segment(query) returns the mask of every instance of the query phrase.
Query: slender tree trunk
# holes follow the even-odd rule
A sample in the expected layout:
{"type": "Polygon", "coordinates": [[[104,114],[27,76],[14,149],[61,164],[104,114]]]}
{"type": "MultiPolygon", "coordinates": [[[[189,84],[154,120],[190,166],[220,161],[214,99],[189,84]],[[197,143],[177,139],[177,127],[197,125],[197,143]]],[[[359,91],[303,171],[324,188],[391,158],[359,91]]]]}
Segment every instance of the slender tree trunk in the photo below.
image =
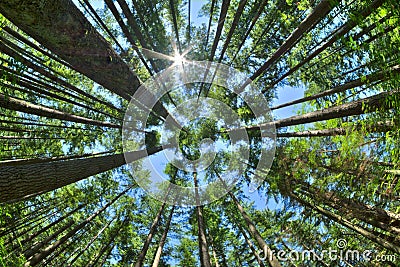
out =
{"type": "Polygon", "coordinates": [[[163,248],[166,242],[166,240],[169,230],[175,207],[176,206],[172,206],[169,217],[168,218],[165,227],[164,231],[160,240],[153,262],[152,267],[158,267],[158,266],[160,262],[163,248]]]}
{"type": "MultiPolygon", "coordinates": [[[[392,104],[386,101],[387,97],[392,96],[398,95],[398,92],[384,92],[376,95],[341,105],[328,108],[312,112],[307,113],[302,115],[298,115],[283,119],[271,122],[257,126],[249,126],[244,128],[249,130],[253,129],[257,129],[261,127],[266,127],[274,125],[276,128],[280,128],[297,125],[332,119],[364,114],[368,112],[374,111],[377,109],[383,109],[387,110],[393,107],[392,104]]],[[[234,131],[234,129],[229,131],[234,131]]]]}
{"type": "Polygon", "coordinates": [[[67,240],[73,236],[80,230],[84,227],[100,214],[113,204],[122,196],[126,194],[132,187],[133,186],[129,186],[128,188],[123,191],[119,194],[102,208],[98,210],[82,222],[74,227],[74,228],[61,238],[49,246],[39,253],[35,254],[30,260],[26,262],[24,266],[34,266],[41,262],[43,260],[49,255],[53,252],[61,245],[67,241],[67,240]]]}
{"type": "Polygon", "coordinates": [[[387,132],[396,129],[394,124],[390,121],[382,122],[375,125],[368,125],[364,127],[361,125],[356,125],[355,127],[343,128],[335,128],[316,130],[312,130],[297,132],[293,132],[277,133],[276,136],[280,138],[285,137],[318,137],[329,136],[346,135],[350,132],[354,130],[358,130],[365,129],[365,131],[369,133],[374,132],[387,132]]]}
{"type": "Polygon", "coordinates": [[[317,189],[311,185],[307,183],[302,183],[302,189],[310,194],[314,198],[331,207],[337,210],[346,217],[350,219],[355,218],[373,226],[392,233],[396,235],[400,235],[400,214],[398,214],[356,201],[349,199],[340,197],[333,192],[329,191],[324,192],[323,190],[317,189]]]}
{"type": "Polygon", "coordinates": [[[271,108],[271,110],[274,110],[301,103],[314,100],[322,97],[332,95],[357,87],[373,82],[378,81],[384,81],[390,79],[390,72],[399,73],[400,71],[400,65],[395,65],[397,66],[391,67],[389,71],[381,71],[373,74],[367,75],[365,79],[360,78],[346,83],[342,85],[334,87],[334,88],[315,94],[311,96],[305,97],[276,106],[271,108]]]}
{"type": "Polygon", "coordinates": [[[0,202],[4,202],[27,197],[31,195],[50,191],[78,181],[99,173],[101,173],[126,164],[125,157],[128,163],[156,153],[162,150],[161,146],[147,150],[143,150],[132,152],[121,154],[83,159],[78,159],[63,161],[59,161],[33,164],[21,166],[9,166],[0,168],[0,177],[2,177],[0,181],[0,202]]]}
{"type": "Polygon", "coordinates": [[[338,29],[334,31],[329,40],[325,42],[313,52],[303,60],[295,66],[290,69],[290,70],[275,81],[267,88],[262,90],[264,93],[278,83],[296,71],[304,65],[309,62],[323,51],[329,47],[335,42],[341,38],[357,25],[359,21],[367,17],[375,10],[381,6],[385,1],[383,0],[376,0],[367,7],[367,8],[356,14],[349,15],[354,17],[357,19],[351,19],[348,21],[338,29]]]}
{"type": "Polygon", "coordinates": [[[0,95],[0,106],[7,109],[36,115],[49,118],[75,122],[103,127],[117,128],[121,128],[121,125],[113,124],[114,123],[100,121],[87,118],[71,114],[43,106],[29,103],[23,100],[21,100],[1,94],[0,95]]]}
{"type": "MultiPolygon", "coordinates": [[[[339,1],[326,0],[322,0],[314,9],[300,24],[274,53],[250,78],[250,80],[254,80],[257,78],[274,63],[283,55],[296,45],[303,35],[309,31],[323,18],[337,5],[339,1]]],[[[243,88],[249,84],[246,83],[243,88]]]]}
{"type": "Polygon", "coordinates": [[[232,37],[236,28],[237,28],[239,21],[244,9],[247,2],[247,0],[240,0],[240,1],[235,14],[234,17],[233,21],[230,25],[230,28],[225,40],[224,45],[220,53],[220,56],[218,62],[221,63],[224,55],[230,43],[232,37]]]}
{"type": "Polygon", "coordinates": [[[245,239],[246,242],[252,252],[258,263],[260,267],[265,267],[265,266],[262,260],[256,250],[253,244],[250,240],[249,238],[243,229],[240,225],[241,224],[237,223],[236,224],[239,230],[245,239]]]}
{"type": "Polygon", "coordinates": [[[138,257],[134,266],[137,267],[142,267],[144,263],[145,257],[147,253],[149,247],[153,237],[156,231],[163,212],[166,205],[166,203],[164,202],[159,209],[155,218],[151,225],[150,230],[144,243],[141,251],[138,256],[138,257]]]}
{"type": "Polygon", "coordinates": [[[211,267],[211,262],[210,255],[208,249],[208,243],[207,243],[205,227],[203,212],[203,208],[200,204],[198,188],[197,172],[193,174],[195,189],[196,205],[197,205],[196,209],[196,213],[198,225],[198,236],[199,248],[200,262],[202,267],[211,267]]]}
{"type": "Polygon", "coordinates": [[[304,206],[308,207],[314,210],[335,222],[344,226],[350,229],[381,246],[387,249],[396,253],[400,254],[400,246],[395,245],[382,238],[375,235],[369,231],[361,227],[354,224],[350,221],[343,217],[335,214],[329,211],[318,205],[306,201],[293,192],[289,192],[289,196],[304,206]]]}
{"type": "Polygon", "coordinates": [[[246,223],[248,227],[248,229],[252,236],[254,237],[258,244],[265,254],[266,258],[271,266],[274,267],[281,267],[281,265],[270,248],[266,243],[259,232],[258,231],[255,225],[247,214],[244,209],[240,204],[236,197],[235,197],[233,193],[229,192],[228,192],[246,223]]]}

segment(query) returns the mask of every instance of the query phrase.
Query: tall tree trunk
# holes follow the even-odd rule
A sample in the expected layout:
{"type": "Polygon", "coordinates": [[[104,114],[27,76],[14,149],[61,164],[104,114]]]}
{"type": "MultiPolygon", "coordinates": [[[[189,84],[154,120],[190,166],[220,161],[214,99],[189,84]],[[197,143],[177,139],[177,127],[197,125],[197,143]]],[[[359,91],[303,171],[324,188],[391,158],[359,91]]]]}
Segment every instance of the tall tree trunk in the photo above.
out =
{"type": "Polygon", "coordinates": [[[360,78],[335,87],[331,89],[315,94],[311,96],[305,97],[292,101],[279,105],[272,107],[271,110],[274,110],[301,103],[314,100],[322,97],[332,95],[357,87],[373,82],[378,81],[384,81],[390,79],[390,72],[396,73],[400,73],[400,64],[392,67],[387,71],[380,71],[376,73],[370,74],[365,77],[365,79],[360,78]]]}
{"type": "Polygon", "coordinates": [[[21,199],[29,196],[35,194],[47,192],[64,186],[94,175],[116,168],[125,164],[125,158],[126,156],[128,163],[156,153],[162,150],[162,147],[150,148],[152,149],[125,153],[125,157],[122,153],[114,155],[81,159],[40,163],[21,166],[8,166],[0,168],[0,202],[4,202],[17,199],[21,199]]]}
{"type": "Polygon", "coordinates": [[[175,207],[176,206],[172,206],[169,217],[168,218],[165,227],[164,231],[160,240],[159,243],[153,262],[152,267],[158,267],[158,266],[160,262],[163,248],[165,244],[166,240],[169,230],[175,207]]]}
{"type": "Polygon", "coordinates": [[[199,194],[198,189],[199,191],[198,186],[197,173],[193,174],[195,189],[196,205],[196,213],[198,225],[198,238],[199,248],[200,262],[202,267],[211,267],[211,262],[210,255],[208,249],[208,242],[207,244],[205,225],[204,221],[203,208],[200,204],[199,194]]]}
{"type": "Polygon", "coordinates": [[[335,222],[344,226],[350,229],[381,246],[387,249],[396,253],[400,254],[400,246],[395,245],[384,239],[375,235],[369,231],[361,227],[354,224],[350,221],[343,217],[335,214],[327,210],[320,206],[307,201],[303,199],[299,196],[293,192],[289,192],[289,196],[296,201],[306,207],[308,207],[314,210],[335,222]]]}
{"type": "Polygon", "coordinates": [[[362,129],[369,133],[374,132],[387,132],[396,129],[394,124],[390,121],[385,122],[381,122],[374,125],[368,125],[363,127],[362,125],[357,125],[352,127],[344,128],[335,128],[316,130],[310,130],[298,132],[293,132],[277,133],[276,136],[280,138],[287,137],[316,137],[329,136],[346,135],[350,132],[354,130],[360,130],[362,129]]]}
{"type": "Polygon", "coordinates": [[[152,223],[148,234],[146,239],[144,243],[141,251],[138,256],[138,257],[134,266],[137,267],[142,267],[144,263],[145,257],[147,253],[149,247],[153,237],[156,231],[163,212],[166,205],[166,203],[164,202],[159,209],[155,218],[152,223]]]}
{"type": "Polygon", "coordinates": [[[303,60],[295,66],[293,67],[286,73],[273,82],[269,87],[262,90],[264,93],[278,83],[296,71],[304,65],[309,62],[327,48],[331,46],[335,42],[341,38],[357,25],[363,19],[367,17],[375,10],[381,6],[386,0],[376,0],[372,3],[365,9],[360,12],[356,12],[356,14],[351,14],[350,17],[354,17],[354,19],[350,19],[344,24],[339,28],[333,32],[329,39],[303,60]]]}
{"type": "Polygon", "coordinates": [[[23,100],[21,100],[1,94],[0,95],[0,106],[7,109],[36,115],[49,118],[75,122],[103,127],[117,128],[121,128],[121,125],[115,124],[113,123],[100,121],[87,118],[71,114],[61,111],[43,106],[29,103],[23,100]]]}
{"type": "Polygon", "coordinates": [[[20,0],[8,0],[0,2],[0,7],[3,15],[21,29],[71,65],[75,69],[100,84],[129,101],[130,101],[130,94],[135,92],[140,83],[137,77],[114,51],[104,38],[100,35],[75,5],[71,0],[40,1],[40,8],[36,2],[28,2],[20,0]]]}
{"type": "Polygon", "coordinates": [[[353,200],[347,198],[343,198],[337,195],[331,191],[325,191],[318,189],[311,185],[305,182],[301,182],[302,186],[302,190],[309,193],[313,198],[337,210],[342,214],[349,219],[355,218],[373,226],[392,233],[396,235],[400,235],[400,215],[389,211],[353,200]]]}
{"type": "MultiPolygon", "coordinates": [[[[304,34],[311,30],[314,26],[332,10],[340,1],[333,0],[322,0],[304,20],[300,24],[274,53],[250,78],[250,80],[254,80],[257,78],[283,55],[296,45],[304,34]]],[[[247,82],[243,87],[247,86],[249,82],[247,82]]]]}
{"type": "Polygon", "coordinates": [[[67,241],[67,240],[73,236],[80,230],[84,227],[100,214],[113,204],[121,197],[127,193],[132,187],[133,186],[130,186],[120,193],[113,199],[100,209],[87,218],[82,222],[74,227],[74,228],[61,238],[49,246],[39,253],[35,254],[30,260],[26,262],[24,266],[34,266],[41,262],[43,260],[49,255],[53,252],[61,245],[67,241]]]}
{"type": "Polygon", "coordinates": [[[236,223],[237,226],[239,230],[245,239],[246,242],[252,252],[258,263],[260,267],[265,267],[265,266],[262,260],[256,250],[253,244],[250,240],[246,233],[243,229],[239,223],[236,223]]]}
{"type": "Polygon", "coordinates": [[[244,209],[240,204],[236,197],[235,197],[233,193],[229,192],[228,192],[246,223],[246,224],[251,235],[254,237],[258,244],[265,254],[265,256],[269,263],[272,267],[281,267],[281,265],[270,248],[266,243],[259,232],[258,231],[255,225],[247,214],[244,209]]]}
{"type": "MultiPolygon", "coordinates": [[[[386,101],[387,97],[400,95],[398,92],[384,92],[373,96],[336,106],[312,112],[307,113],[302,115],[298,115],[287,118],[274,121],[256,126],[249,126],[244,128],[249,130],[253,129],[257,129],[261,127],[266,127],[274,125],[276,128],[280,128],[302,124],[310,123],[320,121],[344,117],[364,114],[368,112],[374,111],[377,109],[384,109],[386,110],[391,108],[394,106],[386,101]]],[[[234,129],[229,131],[234,131],[234,129]]]]}

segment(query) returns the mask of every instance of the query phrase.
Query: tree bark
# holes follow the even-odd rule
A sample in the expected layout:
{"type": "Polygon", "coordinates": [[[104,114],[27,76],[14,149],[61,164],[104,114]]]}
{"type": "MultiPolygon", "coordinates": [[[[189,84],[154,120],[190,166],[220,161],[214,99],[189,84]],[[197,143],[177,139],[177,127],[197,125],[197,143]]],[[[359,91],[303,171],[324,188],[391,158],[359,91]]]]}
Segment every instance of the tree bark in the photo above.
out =
{"type": "Polygon", "coordinates": [[[103,127],[117,128],[121,128],[121,125],[115,124],[113,123],[100,121],[87,118],[71,114],[61,111],[50,108],[44,106],[32,104],[28,102],[4,95],[5,94],[0,94],[0,106],[7,109],[36,115],[49,118],[75,122],[80,123],[103,127]]]}
{"type": "Polygon", "coordinates": [[[172,206],[171,211],[166,223],[164,231],[160,240],[159,243],[153,262],[152,267],[158,267],[158,266],[160,262],[163,248],[165,244],[166,240],[169,230],[175,207],[176,206],[172,206]]]}
{"type": "Polygon", "coordinates": [[[346,91],[346,90],[361,86],[371,82],[388,80],[390,72],[399,73],[400,71],[400,65],[393,66],[389,71],[381,71],[373,74],[367,75],[365,79],[361,79],[361,78],[348,82],[344,84],[322,92],[315,94],[311,96],[305,97],[276,106],[271,108],[272,111],[278,109],[297,104],[303,103],[307,101],[311,101],[322,97],[336,94],[342,92],[346,91]]]}
{"type": "Polygon", "coordinates": [[[198,225],[198,236],[199,248],[200,262],[202,267],[211,267],[211,262],[210,255],[208,249],[208,244],[207,242],[205,226],[203,212],[203,208],[200,204],[198,189],[198,186],[197,173],[193,174],[195,189],[196,205],[196,213],[198,225]]]}
{"type": "MultiPolygon", "coordinates": [[[[386,110],[392,108],[392,105],[386,101],[386,98],[390,96],[395,96],[399,94],[398,92],[384,92],[373,96],[336,106],[312,112],[307,113],[302,115],[298,115],[283,119],[274,121],[268,123],[255,126],[249,126],[244,128],[248,130],[257,129],[261,127],[275,126],[276,128],[280,128],[302,124],[310,123],[320,121],[345,117],[349,116],[358,115],[364,114],[372,110],[380,109],[384,109],[386,110]]],[[[231,129],[233,130],[228,131],[235,131],[235,129],[231,129]]]]}
{"type": "Polygon", "coordinates": [[[141,150],[127,153],[121,154],[83,159],[78,159],[65,161],[55,162],[40,163],[21,166],[10,166],[0,168],[0,177],[2,177],[0,181],[0,202],[4,202],[27,197],[31,195],[50,191],[78,181],[96,174],[116,168],[125,164],[125,156],[127,159],[128,163],[156,153],[162,150],[161,146],[147,150],[141,150]]]}
{"type": "MultiPolygon", "coordinates": [[[[340,2],[338,1],[326,0],[322,0],[314,9],[300,24],[274,53],[250,78],[250,80],[254,80],[257,78],[274,63],[283,55],[296,45],[303,35],[309,31],[324,17],[340,2]]],[[[246,81],[246,84],[241,87],[245,88],[248,84],[246,81]]]]}
{"type": "Polygon", "coordinates": [[[357,25],[360,20],[369,16],[372,12],[378,8],[383,4],[384,0],[376,0],[365,9],[358,13],[350,15],[355,17],[357,19],[351,19],[348,21],[338,29],[334,31],[329,40],[325,42],[313,52],[303,60],[295,66],[293,67],[286,73],[272,83],[269,87],[262,90],[263,94],[264,93],[278,83],[296,71],[304,65],[309,62],[323,51],[330,46],[335,42],[341,38],[357,25]]]}
{"type": "Polygon", "coordinates": [[[145,257],[147,253],[149,247],[153,237],[156,231],[159,222],[163,212],[166,205],[166,203],[164,202],[159,209],[155,218],[152,223],[148,234],[146,239],[144,243],[141,251],[138,256],[138,257],[134,266],[137,267],[142,267],[144,263],[145,257]]]}

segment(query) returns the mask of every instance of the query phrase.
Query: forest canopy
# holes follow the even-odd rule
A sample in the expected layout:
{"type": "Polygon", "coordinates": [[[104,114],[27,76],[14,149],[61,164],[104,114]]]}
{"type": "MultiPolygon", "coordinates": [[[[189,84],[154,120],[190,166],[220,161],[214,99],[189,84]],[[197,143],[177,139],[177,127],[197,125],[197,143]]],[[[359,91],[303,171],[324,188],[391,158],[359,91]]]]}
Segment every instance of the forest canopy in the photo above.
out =
{"type": "Polygon", "coordinates": [[[400,2],[396,0],[131,0],[44,0],[38,1],[0,0],[0,266],[222,266],[400,266],[400,260],[400,108],[400,2]]]}

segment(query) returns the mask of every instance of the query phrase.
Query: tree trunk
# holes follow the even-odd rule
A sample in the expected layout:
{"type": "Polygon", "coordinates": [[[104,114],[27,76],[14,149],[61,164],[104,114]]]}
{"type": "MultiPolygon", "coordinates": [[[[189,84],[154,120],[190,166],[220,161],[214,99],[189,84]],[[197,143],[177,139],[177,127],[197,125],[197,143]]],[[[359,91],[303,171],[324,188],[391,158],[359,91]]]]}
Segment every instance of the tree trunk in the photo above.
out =
{"type": "Polygon", "coordinates": [[[98,210],[82,222],[74,227],[74,228],[61,238],[49,246],[39,253],[35,254],[30,260],[26,262],[24,266],[34,266],[41,262],[43,260],[49,255],[53,252],[61,245],[67,241],[67,240],[73,236],[80,230],[84,227],[100,214],[113,204],[122,196],[126,194],[132,187],[133,186],[129,186],[129,187],[116,196],[116,197],[106,204],[105,206],[98,210]]]}
{"type": "Polygon", "coordinates": [[[245,239],[246,242],[252,252],[258,263],[260,267],[265,267],[265,266],[262,260],[256,250],[253,244],[250,240],[249,238],[243,229],[240,225],[241,224],[237,223],[236,224],[239,230],[245,239]]]}
{"type": "Polygon", "coordinates": [[[395,65],[397,66],[391,67],[389,71],[382,71],[375,73],[367,75],[365,79],[361,79],[361,78],[348,82],[344,84],[322,92],[315,94],[311,96],[305,97],[276,106],[271,108],[271,110],[274,110],[301,103],[314,100],[322,97],[332,95],[357,87],[373,82],[378,81],[384,81],[390,79],[390,72],[399,73],[400,71],[400,65],[395,65]]]}
{"type": "MultiPolygon", "coordinates": [[[[277,137],[281,138],[286,137],[318,137],[329,136],[346,135],[354,130],[359,130],[363,129],[362,125],[356,125],[355,127],[343,128],[335,128],[316,130],[310,130],[298,132],[293,132],[277,133],[277,137]]],[[[374,132],[387,132],[396,129],[394,125],[390,120],[386,122],[382,122],[375,125],[369,125],[365,126],[365,131],[369,133],[374,132]]]]}
{"type": "MultiPolygon", "coordinates": [[[[314,9],[300,24],[274,53],[250,78],[250,80],[254,80],[257,78],[274,63],[283,55],[296,45],[303,35],[309,31],[323,18],[337,5],[339,1],[326,0],[322,0],[314,9]]],[[[244,88],[247,86],[249,82],[247,82],[241,87],[244,88]]]]}
{"type": "Polygon", "coordinates": [[[68,0],[41,1],[40,4],[36,2],[28,2],[20,0],[9,0],[0,2],[0,7],[3,15],[21,29],[71,65],[75,69],[115,93],[127,100],[130,101],[130,95],[136,91],[140,84],[137,77],[114,51],[104,38],[100,35],[75,5],[72,1],[68,0]]]}
{"type": "Polygon", "coordinates": [[[149,246],[156,231],[159,222],[163,212],[166,205],[166,203],[164,202],[159,209],[157,214],[154,220],[151,225],[148,235],[144,243],[141,251],[138,256],[138,257],[134,266],[137,267],[142,267],[144,263],[145,257],[147,253],[149,246]]]}
{"type": "Polygon", "coordinates": [[[21,100],[1,94],[0,95],[0,106],[7,109],[36,115],[53,119],[58,119],[68,121],[98,126],[103,127],[117,128],[121,128],[121,126],[113,123],[100,121],[87,118],[71,114],[43,106],[29,103],[23,100],[21,100]]]}
{"type": "Polygon", "coordinates": [[[173,215],[175,207],[176,206],[172,206],[170,214],[166,223],[164,231],[160,240],[159,243],[153,262],[152,267],[158,267],[158,266],[160,262],[163,248],[165,244],[168,233],[173,215]]]}
{"type": "Polygon", "coordinates": [[[365,9],[360,12],[357,12],[357,14],[351,14],[350,17],[354,17],[356,19],[350,19],[343,25],[332,34],[328,41],[325,42],[313,52],[303,60],[295,66],[293,67],[286,73],[272,83],[269,87],[262,90],[263,94],[264,93],[278,83],[296,71],[301,67],[312,60],[314,58],[327,48],[331,46],[335,42],[341,38],[357,25],[359,21],[369,16],[373,11],[377,9],[383,4],[384,0],[376,0],[365,9]]]}
{"type": "Polygon", "coordinates": [[[377,236],[365,229],[361,227],[354,224],[350,221],[325,209],[322,207],[312,203],[308,202],[301,198],[296,194],[290,191],[289,196],[304,206],[308,207],[314,210],[335,222],[344,226],[350,229],[381,246],[387,249],[396,253],[400,254],[400,246],[395,245],[382,238],[377,236]]]}
{"type": "MultiPolygon", "coordinates": [[[[384,92],[373,96],[336,106],[312,112],[307,113],[302,115],[298,115],[287,118],[274,121],[256,126],[252,126],[244,127],[248,130],[257,129],[261,127],[275,126],[276,128],[280,128],[297,125],[332,119],[364,114],[371,111],[375,111],[377,109],[388,109],[392,108],[392,105],[386,101],[387,97],[392,96],[396,96],[400,93],[394,92],[384,92]]],[[[234,129],[229,131],[234,131],[234,129]]]]}
{"type": "Polygon", "coordinates": [[[211,261],[208,249],[208,245],[206,237],[205,225],[204,221],[203,212],[203,207],[201,206],[200,205],[198,189],[197,173],[193,174],[195,189],[195,194],[197,207],[196,208],[196,213],[198,225],[198,236],[199,248],[200,262],[202,267],[211,267],[211,261]]]}
{"type": "Polygon", "coordinates": [[[248,226],[248,230],[255,239],[259,245],[260,249],[262,249],[264,253],[266,258],[271,266],[272,267],[281,267],[281,265],[270,248],[266,243],[259,232],[258,231],[255,225],[247,214],[244,209],[240,204],[236,197],[235,197],[233,193],[229,192],[228,192],[230,196],[234,202],[243,218],[248,226]]]}
{"type": "Polygon", "coordinates": [[[123,154],[119,154],[85,159],[80,159],[31,164],[22,166],[10,166],[0,168],[0,177],[2,177],[0,181],[0,202],[4,202],[17,199],[21,199],[29,196],[35,194],[47,192],[64,186],[94,175],[100,173],[116,168],[125,164],[125,156],[128,163],[156,153],[162,150],[162,146],[146,150],[141,150],[127,153],[123,154]]]}

